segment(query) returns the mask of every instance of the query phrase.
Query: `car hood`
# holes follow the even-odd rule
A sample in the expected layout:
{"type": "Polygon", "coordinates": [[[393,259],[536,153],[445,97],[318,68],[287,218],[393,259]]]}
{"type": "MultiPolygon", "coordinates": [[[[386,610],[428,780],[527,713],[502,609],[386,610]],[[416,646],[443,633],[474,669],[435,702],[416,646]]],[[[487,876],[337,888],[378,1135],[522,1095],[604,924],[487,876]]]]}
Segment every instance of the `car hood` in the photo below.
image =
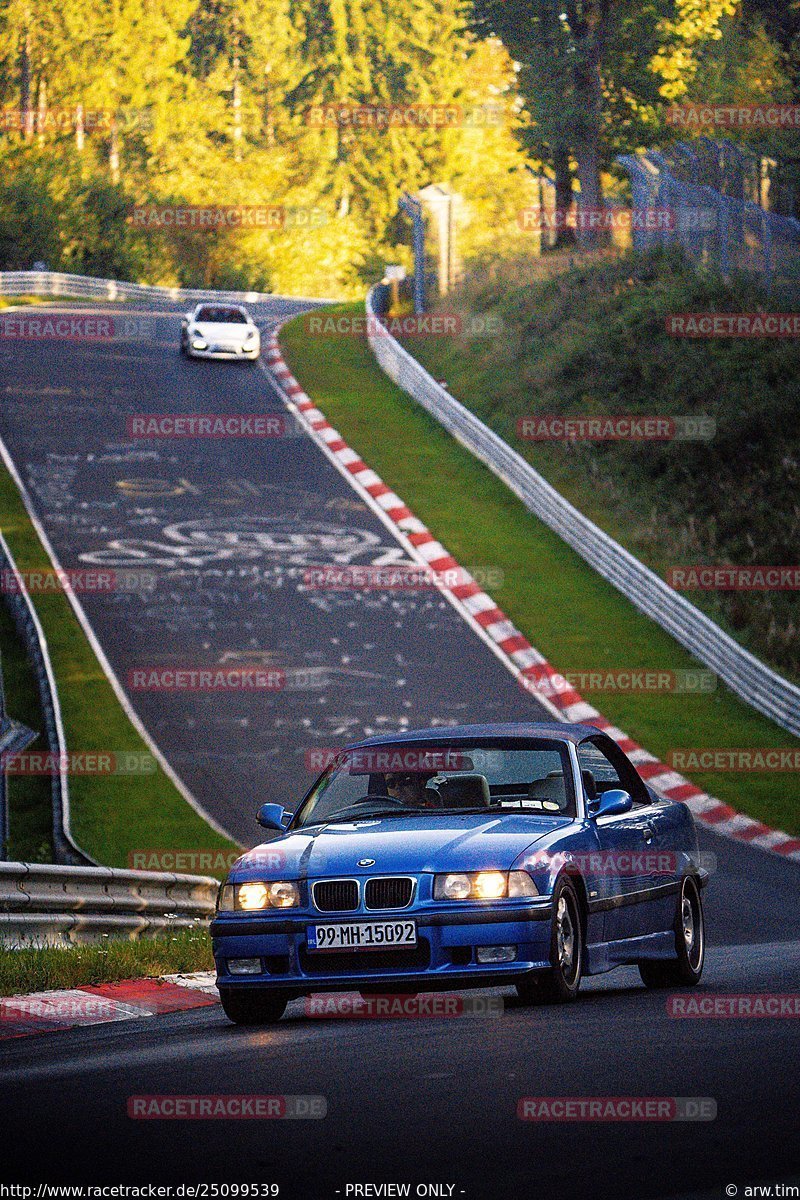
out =
{"type": "Polygon", "coordinates": [[[508,813],[502,815],[464,814],[437,817],[423,816],[363,819],[351,824],[338,823],[290,833],[255,848],[236,861],[229,877],[236,881],[264,878],[302,878],[493,869],[509,869],[521,852],[544,836],[563,829],[571,823],[571,818],[508,813]],[[362,866],[360,860],[375,860],[362,866]]]}
{"type": "Polygon", "coordinates": [[[193,332],[208,340],[216,342],[223,341],[242,341],[247,334],[256,327],[240,323],[210,322],[192,322],[190,327],[193,332]]]}

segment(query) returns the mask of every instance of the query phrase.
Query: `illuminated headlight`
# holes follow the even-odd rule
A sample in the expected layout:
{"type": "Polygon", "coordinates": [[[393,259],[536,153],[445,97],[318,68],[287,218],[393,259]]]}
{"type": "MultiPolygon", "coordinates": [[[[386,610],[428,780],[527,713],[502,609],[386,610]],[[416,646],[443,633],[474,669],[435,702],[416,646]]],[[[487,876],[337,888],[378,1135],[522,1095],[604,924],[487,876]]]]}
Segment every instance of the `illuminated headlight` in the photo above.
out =
{"type": "Polygon", "coordinates": [[[207,342],[198,334],[192,334],[192,347],[195,349],[203,350],[207,348],[207,342]]]}
{"type": "Polygon", "coordinates": [[[299,906],[300,902],[299,890],[296,883],[291,881],[258,882],[254,881],[235,885],[226,884],[220,889],[218,905],[218,911],[258,911],[270,908],[286,909],[299,906]]]}
{"type": "Polygon", "coordinates": [[[236,889],[236,907],[241,910],[248,911],[260,910],[269,906],[269,896],[267,886],[260,882],[250,882],[239,885],[236,889]]]}
{"type": "Polygon", "coordinates": [[[466,873],[443,874],[435,876],[434,885],[434,900],[493,900],[497,899],[535,897],[539,894],[533,881],[526,871],[510,871],[512,872],[489,871],[466,873]]]}

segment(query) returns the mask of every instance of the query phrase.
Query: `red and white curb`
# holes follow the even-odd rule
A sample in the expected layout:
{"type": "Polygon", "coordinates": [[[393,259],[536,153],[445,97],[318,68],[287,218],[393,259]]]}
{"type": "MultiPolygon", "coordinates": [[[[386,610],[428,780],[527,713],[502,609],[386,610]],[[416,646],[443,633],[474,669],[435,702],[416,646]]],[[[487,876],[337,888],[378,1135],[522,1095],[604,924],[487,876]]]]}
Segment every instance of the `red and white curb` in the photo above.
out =
{"type": "Polygon", "coordinates": [[[0,998],[0,1040],[93,1025],[137,1019],[214,1005],[219,1002],[214,973],[198,972],[190,974],[138,979],[65,990],[55,990],[0,998]]]}
{"type": "Polygon", "coordinates": [[[800,861],[800,839],[771,828],[712,797],[634,742],[573,690],[565,686],[564,677],[535,649],[494,601],[454,559],[409,508],[349,446],[305,392],[284,361],[275,330],[269,339],[266,360],[289,408],[328,457],[386,526],[392,529],[416,561],[438,575],[437,586],[515,676],[558,720],[590,724],[609,734],[630,757],[643,779],[661,796],[686,803],[698,821],[722,835],[800,861]]]}

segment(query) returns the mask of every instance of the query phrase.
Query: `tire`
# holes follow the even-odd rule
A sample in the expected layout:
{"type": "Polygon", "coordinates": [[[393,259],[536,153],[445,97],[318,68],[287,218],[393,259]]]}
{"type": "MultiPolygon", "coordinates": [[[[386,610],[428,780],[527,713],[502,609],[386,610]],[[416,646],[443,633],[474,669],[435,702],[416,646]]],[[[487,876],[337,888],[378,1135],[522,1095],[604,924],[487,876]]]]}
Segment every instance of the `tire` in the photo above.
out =
{"type": "Polygon", "coordinates": [[[538,973],[516,984],[517,993],[523,1004],[550,1004],[570,1002],[577,998],[582,978],[585,923],[580,900],[574,884],[565,876],[557,882],[553,896],[553,914],[551,930],[550,956],[551,968],[547,973],[538,973]]]}
{"type": "Polygon", "coordinates": [[[272,989],[261,989],[220,987],[219,991],[222,1007],[228,1019],[238,1025],[264,1025],[278,1022],[284,1013],[288,1000],[287,995],[272,989]]]}
{"type": "Polygon", "coordinates": [[[677,904],[674,926],[675,936],[676,958],[671,960],[643,960],[638,964],[641,977],[646,987],[653,989],[680,986],[696,986],[699,982],[703,971],[705,951],[705,933],[703,908],[700,889],[694,876],[686,876],[683,881],[677,904]]]}

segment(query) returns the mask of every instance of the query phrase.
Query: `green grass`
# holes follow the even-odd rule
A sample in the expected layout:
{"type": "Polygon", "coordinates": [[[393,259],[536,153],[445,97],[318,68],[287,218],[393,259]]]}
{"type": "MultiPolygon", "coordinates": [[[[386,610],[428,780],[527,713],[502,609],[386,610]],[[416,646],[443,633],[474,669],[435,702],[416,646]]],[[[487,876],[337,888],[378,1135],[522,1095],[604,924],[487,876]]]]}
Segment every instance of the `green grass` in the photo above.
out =
{"type": "Polygon", "coordinates": [[[65,948],[51,947],[28,948],[0,953],[0,996],[9,996],[46,990],[65,989],[131,979],[171,974],[214,970],[210,941],[206,928],[199,926],[195,929],[185,929],[151,939],[133,941],[113,939],[89,945],[65,948]]]}
{"type": "MultiPolygon", "coordinates": [[[[233,849],[233,844],[212,830],[184,799],[159,766],[150,773],[91,775],[72,774],[70,781],[72,832],[81,847],[104,865],[127,867],[131,853],[147,849],[203,852],[233,849]]],[[[68,751],[146,752],[145,745],[127,717],[97,659],[64,593],[36,593],[32,597],[48,642],[59,693],[68,751]]],[[[0,525],[19,568],[22,572],[52,569],[50,561],[28,517],[17,488],[5,467],[0,466],[0,525]]],[[[10,714],[25,719],[12,687],[6,689],[10,714]]],[[[16,815],[12,808],[11,821],[13,832],[16,815]]]]}
{"type": "Polygon", "coordinates": [[[12,307],[19,307],[38,304],[47,303],[47,298],[32,295],[30,296],[16,296],[12,297],[0,296],[0,310],[12,307]]]}
{"type": "MultiPolygon", "coordinates": [[[[364,340],[346,336],[317,338],[307,335],[301,318],[284,327],[280,338],[290,367],[314,400],[348,442],[412,508],[463,566],[503,576],[487,589],[527,637],[562,672],[620,668],[673,670],[697,668],[698,664],[667,635],[637,611],[528,511],[506,486],[457,443],[429,415],[382,374],[364,340]]],[[[586,695],[605,715],[653,753],[664,758],[671,749],[707,747],[785,747],[796,743],[789,735],[751,710],[721,685],[706,697],[664,693],[605,692],[586,695]]],[[[797,776],[787,775],[715,773],[694,774],[694,782],[741,811],[791,832],[800,832],[797,776]]],[[[357,314],[364,310],[357,304],[335,310],[357,314]]]]}

